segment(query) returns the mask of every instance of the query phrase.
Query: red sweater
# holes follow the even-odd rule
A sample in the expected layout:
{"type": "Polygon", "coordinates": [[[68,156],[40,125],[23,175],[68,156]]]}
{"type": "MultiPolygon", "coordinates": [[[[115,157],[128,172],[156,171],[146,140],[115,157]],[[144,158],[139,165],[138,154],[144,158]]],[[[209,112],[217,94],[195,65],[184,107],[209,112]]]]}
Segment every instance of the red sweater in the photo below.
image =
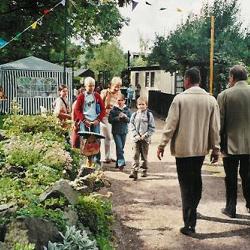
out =
{"type": "MultiPolygon", "coordinates": [[[[83,115],[84,101],[85,97],[83,92],[83,94],[79,95],[76,102],[74,110],[74,115],[75,121],[83,121],[85,118],[84,113],[83,115]]],[[[104,103],[100,95],[96,92],[94,92],[94,96],[95,96],[96,103],[100,105],[100,113],[97,118],[98,119],[101,121],[105,115],[106,113],[106,112],[105,108],[104,103]]]]}

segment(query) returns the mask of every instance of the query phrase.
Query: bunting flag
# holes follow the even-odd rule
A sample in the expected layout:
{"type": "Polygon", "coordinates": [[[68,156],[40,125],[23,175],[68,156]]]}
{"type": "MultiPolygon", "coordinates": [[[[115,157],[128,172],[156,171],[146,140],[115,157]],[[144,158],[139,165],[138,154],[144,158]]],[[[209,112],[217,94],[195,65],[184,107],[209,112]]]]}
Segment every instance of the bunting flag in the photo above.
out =
{"type": "Polygon", "coordinates": [[[139,3],[133,0],[132,1],[132,11],[135,9],[138,4],[139,3]]]}
{"type": "Polygon", "coordinates": [[[148,5],[152,5],[152,4],[146,1],[144,2],[148,5]]]}
{"type": "Polygon", "coordinates": [[[39,21],[35,21],[31,26],[32,29],[36,29],[38,22],[39,21]]]}
{"type": "Polygon", "coordinates": [[[166,10],[168,8],[162,7],[164,8],[160,8],[160,10],[166,10]]]}
{"type": "MultiPolygon", "coordinates": [[[[1,38],[0,39],[0,49],[4,48],[6,46],[13,41],[15,41],[19,40],[20,36],[29,29],[36,29],[37,27],[37,25],[42,25],[42,20],[45,15],[47,15],[54,10],[57,6],[61,5],[65,6],[66,4],[66,0],[63,0],[59,2],[52,8],[50,9],[44,9],[42,13],[44,14],[29,26],[23,30],[24,31],[18,33],[10,40],[8,42],[1,38]]],[[[72,2],[73,2],[73,0],[69,0],[72,2]]]]}
{"type": "Polygon", "coordinates": [[[183,10],[179,8],[177,8],[176,11],[178,12],[182,12],[183,10]]]}
{"type": "Polygon", "coordinates": [[[3,46],[8,42],[4,40],[5,39],[0,38],[0,48],[2,48],[2,46],[3,46]]]}
{"type": "Polygon", "coordinates": [[[64,7],[66,4],[66,0],[63,0],[59,3],[62,4],[64,7]]]}

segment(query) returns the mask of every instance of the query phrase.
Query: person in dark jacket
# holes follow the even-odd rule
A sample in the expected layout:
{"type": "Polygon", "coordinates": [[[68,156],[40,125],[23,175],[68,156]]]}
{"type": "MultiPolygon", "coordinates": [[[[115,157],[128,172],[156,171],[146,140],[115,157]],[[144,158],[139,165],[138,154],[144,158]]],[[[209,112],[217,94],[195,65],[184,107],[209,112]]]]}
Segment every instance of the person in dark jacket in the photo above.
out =
{"type": "Polygon", "coordinates": [[[108,119],[109,123],[111,123],[112,127],[112,132],[116,147],[116,154],[117,158],[116,163],[116,167],[120,169],[122,171],[125,165],[124,150],[125,140],[126,142],[126,136],[128,132],[128,124],[130,120],[131,114],[130,110],[129,109],[125,104],[125,99],[124,95],[120,94],[119,95],[117,100],[117,104],[111,109],[108,119]]]}

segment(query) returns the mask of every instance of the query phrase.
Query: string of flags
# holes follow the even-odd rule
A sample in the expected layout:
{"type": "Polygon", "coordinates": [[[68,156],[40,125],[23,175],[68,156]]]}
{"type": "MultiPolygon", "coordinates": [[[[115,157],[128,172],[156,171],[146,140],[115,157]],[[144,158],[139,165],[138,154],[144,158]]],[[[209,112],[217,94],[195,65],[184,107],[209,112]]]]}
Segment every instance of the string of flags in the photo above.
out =
{"type": "MultiPolygon", "coordinates": [[[[139,0],[132,0],[132,11],[136,8],[139,3],[139,0]]],[[[149,1],[145,1],[145,4],[149,6],[150,6],[154,5],[149,2],[149,1]]],[[[162,7],[158,10],[162,11],[167,10],[167,7],[162,7]]],[[[179,12],[183,12],[183,10],[179,8],[176,8],[176,11],[179,12]]]]}
{"type": "Polygon", "coordinates": [[[37,25],[42,25],[42,21],[44,17],[45,16],[49,14],[50,12],[54,11],[54,9],[60,5],[65,6],[66,4],[66,0],[62,0],[59,2],[53,7],[49,9],[44,9],[42,13],[43,13],[43,15],[26,28],[23,31],[18,33],[8,41],[7,41],[2,38],[0,38],[0,49],[2,49],[7,46],[7,45],[13,41],[17,41],[23,33],[30,29],[30,28],[34,30],[37,28],[37,25]]]}

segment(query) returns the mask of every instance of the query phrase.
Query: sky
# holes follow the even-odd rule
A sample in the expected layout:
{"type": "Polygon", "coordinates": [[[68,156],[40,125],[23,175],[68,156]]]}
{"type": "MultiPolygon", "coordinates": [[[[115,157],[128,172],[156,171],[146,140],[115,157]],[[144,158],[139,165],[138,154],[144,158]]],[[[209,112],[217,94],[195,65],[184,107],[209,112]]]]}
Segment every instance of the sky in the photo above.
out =
{"type": "MultiPolygon", "coordinates": [[[[192,12],[198,15],[203,4],[204,0],[152,0],[147,0],[147,2],[152,4],[151,6],[147,5],[144,0],[134,0],[139,2],[136,8],[132,12],[132,4],[125,7],[119,9],[122,16],[127,17],[130,19],[129,25],[123,27],[119,40],[124,51],[139,52],[139,37],[141,37],[145,40],[148,40],[149,47],[150,45],[151,47],[156,34],[161,35],[167,35],[170,31],[175,29],[177,25],[182,23],[187,18],[188,14],[192,12]],[[178,13],[177,7],[183,11],[178,13]],[[160,8],[166,8],[166,10],[160,10],[160,8]]],[[[249,0],[239,0],[241,14],[239,16],[245,27],[250,28],[250,7],[249,0]]],[[[211,3],[214,0],[205,0],[207,3],[207,1],[211,3]]]]}

